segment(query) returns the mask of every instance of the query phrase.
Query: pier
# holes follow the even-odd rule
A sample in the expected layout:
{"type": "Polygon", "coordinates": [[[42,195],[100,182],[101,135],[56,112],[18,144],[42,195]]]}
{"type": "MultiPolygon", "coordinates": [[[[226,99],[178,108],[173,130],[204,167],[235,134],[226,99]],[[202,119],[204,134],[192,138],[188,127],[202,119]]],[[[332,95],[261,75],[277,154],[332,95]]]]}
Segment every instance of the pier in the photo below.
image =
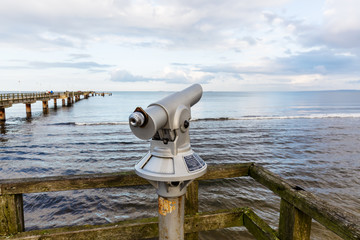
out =
{"type": "MultiPolygon", "coordinates": [[[[198,232],[234,227],[244,226],[256,239],[267,240],[310,240],[312,218],[345,240],[360,240],[360,219],[353,214],[330,204],[295,184],[289,183],[277,175],[264,168],[253,163],[240,163],[238,164],[227,164],[209,165],[207,173],[203,176],[191,183],[185,197],[185,221],[184,225],[185,239],[190,240],[198,239],[198,232]],[[249,177],[266,187],[281,198],[280,205],[280,217],[277,231],[271,227],[252,210],[250,206],[239,206],[233,209],[221,209],[211,212],[198,212],[199,207],[198,190],[200,181],[212,181],[227,178],[236,178],[239,177],[249,177]]],[[[120,192],[122,187],[150,185],[147,181],[137,176],[134,171],[126,172],[65,176],[37,178],[29,178],[0,180],[0,238],[5,239],[127,239],[135,239],[154,238],[158,236],[158,217],[129,220],[101,225],[72,226],[40,230],[25,231],[24,224],[23,194],[47,192],[56,192],[74,190],[104,188],[118,188],[120,192]]]]}
{"type": "Polygon", "coordinates": [[[43,113],[48,113],[49,109],[49,101],[53,99],[53,105],[55,110],[57,107],[57,100],[61,100],[62,106],[70,106],[74,103],[78,101],[83,97],[83,99],[87,99],[91,96],[99,96],[112,95],[112,93],[101,92],[89,91],[76,91],[78,92],[70,91],[64,92],[57,92],[25,93],[6,93],[0,94],[0,122],[5,122],[6,118],[5,109],[13,106],[13,104],[25,104],[26,116],[27,118],[31,118],[32,115],[31,110],[31,105],[38,101],[42,101],[43,113]]]}

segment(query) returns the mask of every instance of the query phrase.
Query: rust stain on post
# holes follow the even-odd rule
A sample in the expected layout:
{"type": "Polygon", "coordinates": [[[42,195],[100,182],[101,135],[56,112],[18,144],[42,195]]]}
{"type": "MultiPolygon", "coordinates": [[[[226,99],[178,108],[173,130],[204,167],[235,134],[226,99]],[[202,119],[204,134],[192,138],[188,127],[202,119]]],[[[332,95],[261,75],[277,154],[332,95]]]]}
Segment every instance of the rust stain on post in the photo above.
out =
{"type": "Polygon", "coordinates": [[[164,197],[159,196],[158,200],[159,204],[159,214],[165,216],[170,213],[176,210],[176,201],[172,201],[162,198],[164,197]]]}

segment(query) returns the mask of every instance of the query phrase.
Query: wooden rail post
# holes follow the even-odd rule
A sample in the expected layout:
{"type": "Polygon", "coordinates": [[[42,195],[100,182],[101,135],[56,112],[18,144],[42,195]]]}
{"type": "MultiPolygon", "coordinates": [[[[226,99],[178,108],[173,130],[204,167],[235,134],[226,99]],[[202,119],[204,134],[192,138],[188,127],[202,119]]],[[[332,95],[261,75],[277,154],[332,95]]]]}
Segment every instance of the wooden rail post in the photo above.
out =
{"type": "Polygon", "coordinates": [[[0,235],[10,235],[15,234],[19,232],[24,232],[24,223],[23,202],[23,198],[22,194],[15,194],[13,195],[0,195],[0,235]]]}
{"type": "MultiPolygon", "coordinates": [[[[185,215],[194,215],[199,212],[198,211],[199,204],[198,201],[198,181],[194,180],[187,188],[187,190],[185,198],[185,215]]],[[[197,232],[193,232],[195,233],[189,233],[185,234],[185,239],[188,240],[198,240],[199,238],[199,233],[197,232]]]]}
{"type": "Polygon", "coordinates": [[[282,240],[310,240],[311,224],[311,217],[301,211],[285,200],[281,198],[280,209],[279,232],[279,238],[282,240]]]}

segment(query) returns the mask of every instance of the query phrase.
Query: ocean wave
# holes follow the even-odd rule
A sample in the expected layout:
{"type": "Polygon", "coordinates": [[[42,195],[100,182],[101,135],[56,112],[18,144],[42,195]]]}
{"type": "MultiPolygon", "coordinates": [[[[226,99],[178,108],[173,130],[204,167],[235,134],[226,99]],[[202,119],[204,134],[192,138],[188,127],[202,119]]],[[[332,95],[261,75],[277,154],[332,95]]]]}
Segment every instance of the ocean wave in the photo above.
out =
{"type": "Polygon", "coordinates": [[[106,125],[127,125],[130,123],[126,122],[64,122],[62,123],[56,123],[50,124],[48,125],[63,126],[67,126],[71,125],[76,126],[89,126],[106,125]]]}
{"type": "Polygon", "coordinates": [[[239,118],[234,118],[224,117],[220,117],[218,118],[203,118],[195,119],[191,119],[191,121],[221,121],[236,120],[242,120],[239,118]]]}
{"type": "MultiPolygon", "coordinates": [[[[205,118],[196,118],[190,120],[194,122],[205,121],[222,121],[245,120],[274,120],[279,119],[277,120],[286,119],[315,119],[338,118],[360,118],[360,113],[336,113],[334,114],[319,114],[301,115],[279,116],[261,116],[251,115],[234,118],[232,117],[227,117],[205,118]]],[[[122,121],[124,122],[73,122],[53,123],[48,125],[56,125],[60,126],[64,125],[85,126],[111,125],[128,125],[128,122],[122,121]]]]}
{"type": "Polygon", "coordinates": [[[80,122],[79,123],[75,123],[75,125],[82,126],[89,126],[104,125],[127,125],[130,123],[128,122],[94,122],[90,123],[80,122]]]}
{"type": "Polygon", "coordinates": [[[334,114],[318,114],[302,115],[282,116],[245,116],[237,118],[222,117],[216,118],[204,118],[192,119],[192,121],[221,121],[242,120],[269,120],[296,119],[316,119],[337,118],[360,118],[360,113],[348,113],[350,114],[344,113],[338,113],[334,114]]]}

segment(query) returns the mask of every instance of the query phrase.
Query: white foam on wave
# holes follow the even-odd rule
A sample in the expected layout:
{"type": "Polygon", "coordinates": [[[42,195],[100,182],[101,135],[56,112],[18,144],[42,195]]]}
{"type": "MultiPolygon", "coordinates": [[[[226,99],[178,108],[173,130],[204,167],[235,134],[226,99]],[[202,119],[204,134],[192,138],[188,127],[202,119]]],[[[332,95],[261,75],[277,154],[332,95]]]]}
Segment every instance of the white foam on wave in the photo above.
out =
{"type": "Polygon", "coordinates": [[[261,116],[247,117],[239,119],[240,120],[251,120],[272,119],[317,119],[336,118],[360,118],[360,113],[336,113],[332,114],[315,114],[305,115],[285,116],[261,116]]]}
{"type": "Polygon", "coordinates": [[[130,123],[126,122],[87,122],[89,123],[83,122],[75,122],[75,125],[80,126],[90,126],[107,125],[127,125],[130,123]]]}
{"type": "Polygon", "coordinates": [[[223,117],[217,118],[204,118],[192,119],[192,121],[218,121],[239,120],[268,120],[295,119],[316,119],[337,118],[360,118],[360,113],[335,113],[331,114],[317,114],[303,115],[283,116],[246,116],[238,118],[227,118],[223,117]]]}
{"type": "MultiPolygon", "coordinates": [[[[237,118],[226,117],[210,118],[199,118],[191,119],[191,121],[220,121],[243,120],[270,120],[293,119],[315,119],[338,118],[360,118],[360,113],[335,113],[333,114],[316,114],[304,115],[282,116],[245,116],[237,118]]],[[[58,125],[68,125],[85,126],[89,126],[112,125],[127,125],[130,123],[123,121],[125,122],[79,122],[59,123],[55,124],[58,125]]]]}

